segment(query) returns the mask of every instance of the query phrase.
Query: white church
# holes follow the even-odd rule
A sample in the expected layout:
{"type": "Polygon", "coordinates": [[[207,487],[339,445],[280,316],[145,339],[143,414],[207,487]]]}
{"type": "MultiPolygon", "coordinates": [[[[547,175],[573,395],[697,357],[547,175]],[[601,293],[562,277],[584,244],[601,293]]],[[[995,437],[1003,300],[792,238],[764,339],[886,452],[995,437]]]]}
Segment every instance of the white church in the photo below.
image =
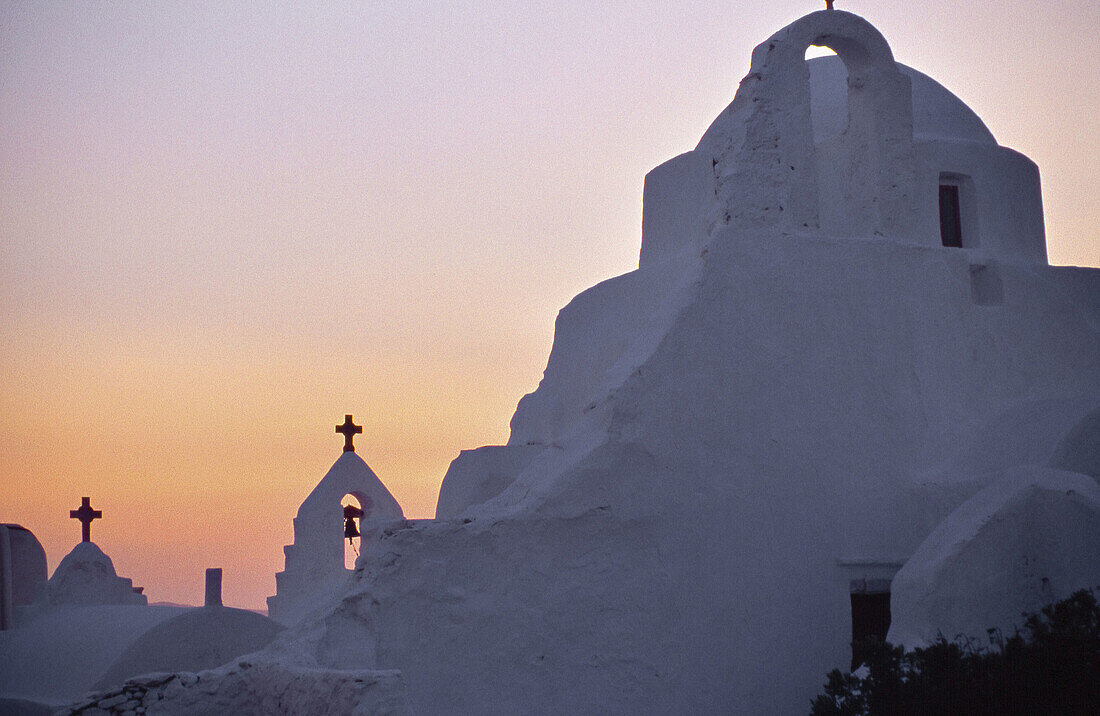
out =
{"type": "Polygon", "coordinates": [[[884,36],[856,14],[829,10],[808,14],[759,44],[733,100],[691,150],[653,169],[646,178],[639,267],[582,292],[561,311],[543,381],[516,407],[508,444],[462,452],[442,482],[435,520],[410,521],[351,445],[301,506],[270,616],[284,627],[265,648],[214,669],[141,678],[73,705],[71,714],[140,701],[147,713],[670,714],[805,714],[829,670],[850,667],[852,639],[874,635],[912,648],[941,634],[982,636],[1100,579],[1100,270],[1047,264],[1039,170],[1028,158],[999,144],[978,116],[935,80],[895,62],[884,36]],[[348,493],[360,502],[363,552],[350,573],[343,565],[340,500],[348,493]],[[838,55],[806,61],[811,45],[829,46],[838,55]]]}

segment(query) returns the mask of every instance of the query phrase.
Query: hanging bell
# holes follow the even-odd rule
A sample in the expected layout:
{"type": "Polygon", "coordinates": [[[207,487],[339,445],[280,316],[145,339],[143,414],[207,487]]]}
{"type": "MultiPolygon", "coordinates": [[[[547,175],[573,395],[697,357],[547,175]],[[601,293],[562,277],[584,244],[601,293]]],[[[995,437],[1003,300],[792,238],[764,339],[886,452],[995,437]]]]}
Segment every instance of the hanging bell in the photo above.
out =
{"type": "Polygon", "coordinates": [[[343,512],[345,520],[344,533],[345,538],[350,539],[354,537],[360,537],[360,533],[356,525],[355,520],[364,516],[363,510],[351,504],[343,506],[343,512]]]}

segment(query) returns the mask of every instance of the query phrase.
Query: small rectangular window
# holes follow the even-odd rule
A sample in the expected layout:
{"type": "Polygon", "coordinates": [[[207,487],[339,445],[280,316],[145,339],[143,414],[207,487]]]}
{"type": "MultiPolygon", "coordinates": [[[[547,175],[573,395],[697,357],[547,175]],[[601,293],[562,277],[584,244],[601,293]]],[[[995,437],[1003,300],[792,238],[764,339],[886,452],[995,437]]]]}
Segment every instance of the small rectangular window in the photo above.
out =
{"type": "Polygon", "coordinates": [[[959,192],[959,186],[951,184],[940,184],[939,189],[939,200],[941,239],[944,247],[962,248],[962,227],[959,192]]]}

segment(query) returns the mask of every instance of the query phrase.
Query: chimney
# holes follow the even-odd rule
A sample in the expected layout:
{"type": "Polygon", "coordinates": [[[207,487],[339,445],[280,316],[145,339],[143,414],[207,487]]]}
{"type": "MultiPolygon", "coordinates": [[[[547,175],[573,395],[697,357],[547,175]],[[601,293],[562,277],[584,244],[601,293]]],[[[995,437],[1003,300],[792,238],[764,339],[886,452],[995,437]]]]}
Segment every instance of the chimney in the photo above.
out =
{"type": "Polygon", "coordinates": [[[222,606],[222,597],[221,593],[222,581],[222,568],[208,568],[206,571],[205,602],[204,606],[209,607],[222,606]]]}

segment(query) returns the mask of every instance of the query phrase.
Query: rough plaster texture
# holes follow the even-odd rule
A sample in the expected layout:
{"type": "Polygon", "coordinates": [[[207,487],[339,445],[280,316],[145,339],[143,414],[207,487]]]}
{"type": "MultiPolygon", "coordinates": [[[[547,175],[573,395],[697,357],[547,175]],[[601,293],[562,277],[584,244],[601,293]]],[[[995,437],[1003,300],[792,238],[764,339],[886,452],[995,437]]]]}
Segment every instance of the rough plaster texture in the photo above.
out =
{"type": "Polygon", "coordinates": [[[813,232],[821,227],[820,190],[835,185],[834,197],[845,201],[847,235],[882,236],[909,240],[914,229],[916,186],[911,83],[897,66],[885,38],[863,19],[850,13],[821,11],[805,17],[779,31],[753,51],[749,74],[742,80],[734,100],[705,133],[697,149],[712,158],[715,200],[710,211],[711,225],[753,229],[771,228],[796,232],[813,232]],[[826,45],[835,50],[848,69],[848,125],[846,131],[832,140],[827,164],[819,161],[812,129],[809,71],[803,55],[811,44],[826,45]]]}
{"type": "Polygon", "coordinates": [[[1041,572],[1016,572],[1003,583],[1009,591],[950,614],[959,630],[985,629],[977,617],[1027,601],[1057,574],[1058,590],[1073,590],[1092,562],[1059,563],[1055,539],[1092,549],[1094,433],[1100,398],[1100,271],[1046,267],[1037,172],[1028,160],[1004,148],[948,93],[895,64],[882,35],[854,15],[836,11],[805,16],[758,47],[736,97],[694,149],[647,176],[640,268],[580,293],[561,313],[541,386],[518,404],[508,445],[463,453],[449,472],[435,521],[405,522],[397,511],[380,518],[350,578],[339,555],[339,501],[354,479],[373,487],[377,479],[356,456],[343,456],[300,509],[275,601],[295,595],[294,624],[254,658],[204,674],[171,676],[144,691],[128,688],[87,701],[86,709],[118,710],[140,693],[170,713],[206,713],[265,705],[275,714],[290,704],[314,714],[323,693],[362,712],[469,713],[802,713],[829,670],[848,663],[853,585],[890,581],[900,567],[913,575],[914,607],[903,622],[920,629],[937,616],[939,590],[957,600],[961,583],[951,569],[973,567],[998,584],[984,565],[1022,553],[1045,558],[1041,572]],[[802,53],[812,42],[833,46],[845,66],[847,121],[820,131],[812,116],[816,93],[802,53]],[[942,248],[932,199],[944,174],[957,178],[976,246],[942,248]],[[992,540],[1000,517],[1034,529],[1035,539],[992,540]],[[1077,474],[1030,467],[1014,482],[1014,465],[1072,466],[1077,474]],[[938,534],[965,536],[943,551],[938,534]]]}
{"type": "Polygon", "coordinates": [[[995,628],[1007,636],[1023,626],[1023,613],[1037,613],[1043,606],[1065,598],[1079,588],[1100,587],[1100,487],[1091,476],[1034,466],[1015,468],[953,511],[922,543],[893,580],[891,599],[892,622],[888,640],[909,647],[925,645],[939,635],[952,639],[959,635],[984,638],[987,629],[995,628]]]}
{"type": "Polygon", "coordinates": [[[207,716],[213,714],[232,714],[242,716],[405,716],[412,713],[408,708],[401,675],[391,671],[350,671],[322,670],[260,660],[242,659],[218,669],[196,673],[153,673],[129,680],[121,688],[91,694],[56,713],[71,716],[91,716],[148,714],[170,716],[207,716]]]}
{"type": "Polygon", "coordinates": [[[361,543],[365,547],[382,527],[404,519],[399,505],[375,474],[355,452],[348,451],[343,453],[301,505],[294,520],[294,543],[285,547],[285,570],[276,575],[277,594],[267,599],[271,618],[285,625],[293,624],[310,610],[316,608],[339,590],[352,573],[344,567],[343,515],[341,501],[348,494],[354,495],[365,514],[360,520],[361,543]]]}
{"type": "Polygon", "coordinates": [[[698,252],[714,232],[727,225],[744,229],[769,228],[785,233],[864,238],[883,237],[928,246],[939,245],[938,187],[942,182],[960,185],[964,248],[981,251],[986,260],[995,259],[1045,263],[1046,257],[1039,174],[1034,163],[1015,151],[999,146],[983,122],[956,97],[925,74],[896,63],[882,36],[858,16],[836,11],[812,14],[777,33],[754,50],[752,64],[733,102],[712,124],[695,150],[663,163],[646,177],[641,266],[662,261],[682,251],[698,252]],[[839,56],[801,60],[809,44],[828,44],[839,56]]]}
{"type": "MultiPolygon", "coordinates": [[[[1000,418],[1017,406],[1051,405],[1027,414],[1053,416],[1029,453],[1048,460],[1062,439],[1100,399],[1100,338],[1059,291],[1051,291],[1052,269],[1040,266],[1004,265],[1004,302],[995,308],[974,303],[967,252],[894,243],[738,233],[717,236],[661,331],[617,385],[592,379],[597,392],[571,416],[556,412],[585,400],[526,400],[529,412],[517,411],[513,431],[546,438],[543,449],[502,493],[458,519],[420,523],[385,534],[364,555],[351,587],[336,608],[307,620],[287,637],[324,666],[401,669],[417,713],[586,712],[616,703],[616,711],[774,713],[802,712],[827,671],[848,662],[851,581],[889,578],[939,523],[997,476],[981,470],[962,476],[948,468],[974,458],[1000,418]]],[[[590,365],[608,379],[607,361],[590,358],[609,347],[592,343],[586,330],[563,330],[565,310],[549,365],[590,365]]],[[[619,279],[605,284],[607,311],[634,303],[614,294],[619,279]]],[[[586,317],[602,310],[594,296],[582,294],[586,317]]],[[[559,389],[550,366],[539,392],[559,389]]]]}
{"type": "Polygon", "coordinates": [[[34,604],[35,609],[44,609],[60,606],[121,605],[147,605],[147,597],[134,591],[131,579],[118,576],[110,558],[94,542],[81,542],[64,558],[48,581],[40,587],[40,593],[34,604]]]}
{"type": "MultiPolygon", "coordinates": [[[[896,65],[882,36],[856,16],[836,11],[810,14],[759,46],[735,99],[694,150],[652,172],[646,184],[645,234],[640,269],[589,288],[561,311],[544,380],[516,409],[508,448],[538,448],[506,488],[482,503],[444,511],[454,517],[386,531],[369,547],[339,602],[306,618],[276,644],[323,667],[400,669],[416,713],[575,713],[592,712],[785,714],[803,712],[828,670],[848,663],[852,585],[889,580],[938,526],[978,492],[1002,479],[1009,454],[1044,465],[1062,454],[1088,457],[1088,442],[1070,435],[1100,403],[1099,271],[1046,267],[1037,172],[1028,160],[1004,148],[949,95],[896,65]],[[802,53],[811,42],[833,46],[846,66],[848,121],[841,132],[815,142],[810,77],[802,53]],[[964,202],[972,201],[978,246],[942,248],[934,197],[943,175],[958,175],[964,202]],[[1027,428],[1037,433],[1014,451],[995,450],[1027,428]],[[950,116],[937,125],[937,104],[950,116]]],[[[501,452],[466,453],[452,475],[469,496],[479,493],[501,452]]]]}

